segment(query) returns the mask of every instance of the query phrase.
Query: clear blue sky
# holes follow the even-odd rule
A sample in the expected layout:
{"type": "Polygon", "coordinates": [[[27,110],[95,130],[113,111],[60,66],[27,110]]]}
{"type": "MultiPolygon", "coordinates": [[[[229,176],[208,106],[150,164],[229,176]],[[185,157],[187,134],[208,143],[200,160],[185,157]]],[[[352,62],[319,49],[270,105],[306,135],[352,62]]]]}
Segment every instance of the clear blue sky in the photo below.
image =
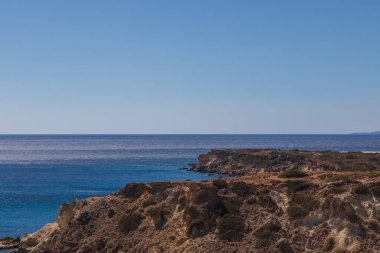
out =
{"type": "Polygon", "coordinates": [[[172,0],[152,1],[103,0],[29,1],[1,0],[0,5],[0,133],[343,133],[380,130],[380,0],[275,1],[172,0]]]}

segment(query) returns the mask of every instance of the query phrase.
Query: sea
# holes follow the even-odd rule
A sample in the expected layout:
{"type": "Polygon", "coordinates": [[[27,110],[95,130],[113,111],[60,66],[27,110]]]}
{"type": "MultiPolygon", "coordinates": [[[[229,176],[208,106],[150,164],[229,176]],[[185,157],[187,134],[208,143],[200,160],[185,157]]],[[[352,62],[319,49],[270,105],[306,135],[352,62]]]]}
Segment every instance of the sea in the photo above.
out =
{"type": "Polygon", "coordinates": [[[54,222],[59,206],[63,203],[96,195],[104,196],[117,190],[129,182],[141,182],[209,179],[218,176],[191,172],[181,169],[196,161],[198,155],[214,149],[230,149],[253,148],[324,150],[380,152],[380,135],[0,135],[0,238],[8,236],[15,237],[38,230],[46,223],[54,222]]]}

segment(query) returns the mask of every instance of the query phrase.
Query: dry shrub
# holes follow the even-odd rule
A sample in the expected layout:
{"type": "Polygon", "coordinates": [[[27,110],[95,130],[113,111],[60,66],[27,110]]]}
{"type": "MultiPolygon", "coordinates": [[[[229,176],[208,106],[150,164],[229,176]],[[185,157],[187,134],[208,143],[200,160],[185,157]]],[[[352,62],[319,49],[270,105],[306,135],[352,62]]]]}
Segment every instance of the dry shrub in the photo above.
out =
{"type": "Polygon", "coordinates": [[[131,213],[133,214],[130,214],[123,216],[119,222],[118,227],[119,231],[123,233],[128,233],[138,228],[138,227],[141,223],[143,218],[140,214],[136,213],[131,213]]]}
{"type": "Polygon", "coordinates": [[[218,231],[218,238],[222,240],[233,241],[240,240],[242,237],[244,233],[245,225],[244,221],[240,215],[229,214],[221,217],[217,225],[218,231]]]}
{"type": "Polygon", "coordinates": [[[371,185],[371,190],[376,197],[380,197],[380,183],[378,182],[374,183],[371,185]]]}
{"type": "Polygon", "coordinates": [[[319,205],[319,201],[309,194],[306,194],[302,192],[298,192],[294,193],[291,200],[291,204],[296,205],[302,206],[302,208],[309,212],[315,209],[319,205]]]}
{"type": "Polygon", "coordinates": [[[335,240],[333,236],[329,236],[327,237],[326,237],[324,241],[324,245],[323,249],[326,251],[330,251],[334,248],[335,244],[335,240]]]}
{"type": "Polygon", "coordinates": [[[216,179],[212,181],[214,186],[218,189],[224,189],[228,187],[228,185],[226,181],[222,179],[216,179]]]}
{"type": "Polygon", "coordinates": [[[371,217],[368,221],[368,228],[374,231],[378,232],[380,230],[380,226],[377,220],[376,220],[372,218],[371,217]]]}
{"type": "Polygon", "coordinates": [[[237,181],[239,182],[231,182],[232,186],[231,190],[239,196],[243,197],[248,195],[249,194],[251,189],[250,188],[245,182],[237,181]]]}
{"type": "Polygon", "coordinates": [[[332,188],[328,191],[332,194],[338,195],[341,194],[345,193],[347,190],[345,187],[334,187],[332,188]]]}
{"type": "Polygon", "coordinates": [[[359,186],[358,186],[354,188],[353,187],[353,191],[355,194],[362,195],[366,195],[370,193],[369,187],[365,185],[361,185],[359,186]]]}
{"type": "Polygon", "coordinates": [[[269,245],[271,242],[272,244],[273,239],[277,233],[281,230],[281,226],[279,223],[271,222],[266,224],[257,230],[255,234],[257,238],[257,243],[259,247],[261,247],[269,245]]]}
{"type": "Polygon", "coordinates": [[[289,206],[287,211],[290,219],[293,220],[300,218],[301,218],[307,215],[309,213],[306,210],[301,207],[297,206],[289,206]]]}
{"type": "Polygon", "coordinates": [[[285,183],[288,189],[289,190],[293,192],[302,191],[307,189],[311,187],[312,186],[311,184],[304,181],[288,181],[285,183]]]}
{"type": "Polygon", "coordinates": [[[348,253],[348,250],[345,249],[341,247],[336,247],[338,248],[334,248],[332,252],[333,253],[348,253]]]}
{"type": "Polygon", "coordinates": [[[282,172],[277,176],[280,178],[300,178],[308,176],[307,174],[301,171],[295,170],[289,170],[287,171],[282,172]]]}

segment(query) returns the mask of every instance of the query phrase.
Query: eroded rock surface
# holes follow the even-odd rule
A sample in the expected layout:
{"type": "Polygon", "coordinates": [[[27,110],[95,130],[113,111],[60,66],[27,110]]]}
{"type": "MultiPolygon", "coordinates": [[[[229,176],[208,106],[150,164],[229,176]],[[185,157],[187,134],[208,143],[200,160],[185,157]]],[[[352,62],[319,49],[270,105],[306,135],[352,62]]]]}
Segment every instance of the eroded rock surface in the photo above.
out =
{"type": "Polygon", "coordinates": [[[287,252],[322,252],[343,249],[349,252],[380,252],[379,224],[380,218],[379,174],[370,178],[362,173],[336,173],[332,178],[330,173],[313,173],[303,179],[279,179],[272,173],[263,173],[255,177],[234,178],[200,182],[189,182],[138,184],[130,184],[114,194],[104,197],[96,197],[64,205],[55,224],[49,224],[39,231],[23,238],[18,252],[116,252],[287,252]]]}
{"type": "Polygon", "coordinates": [[[380,252],[380,174],[378,168],[378,155],[356,153],[314,152],[293,151],[254,150],[256,151],[215,151],[200,157],[200,164],[193,166],[201,171],[224,173],[243,176],[206,181],[162,182],[146,184],[130,183],[115,193],[105,197],[95,197],[62,205],[55,223],[47,225],[38,232],[24,236],[18,244],[16,252],[44,253],[99,252],[113,253],[142,252],[196,253],[213,252],[225,253],[268,252],[380,252]],[[278,171],[299,170],[306,171],[301,178],[292,178],[295,174],[289,174],[290,178],[280,177],[278,171]],[[356,165],[371,160],[367,169],[363,165],[357,170],[347,170],[346,164],[356,165]]]}

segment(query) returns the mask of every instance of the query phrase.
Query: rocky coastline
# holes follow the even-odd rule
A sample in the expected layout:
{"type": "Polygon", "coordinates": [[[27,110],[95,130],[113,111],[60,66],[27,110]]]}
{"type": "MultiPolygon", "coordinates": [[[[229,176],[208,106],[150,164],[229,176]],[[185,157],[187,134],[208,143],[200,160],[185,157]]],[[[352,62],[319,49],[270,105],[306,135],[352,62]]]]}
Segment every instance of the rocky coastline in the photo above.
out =
{"type": "Polygon", "coordinates": [[[318,151],[240,150],[221,150],[198,156],[200,160],[189,169],[196,172],[226,174],[233,177],[206,181],[160,182],[145,184],[132,182],[113,194],[103,197],[94,197],[62,205],[55,223],[45,225],[42,229],[32,234],[27,234],[20,240],[9,238],[0,242],[3,246],[8,244],[16,253],[91,252],[124,253],[131,252],[186,252],[236,252],[280,252],[284,253],[301,252],[380,252],[380,154],[366,154],[358,152],[343,153],[328,151],[318,151]]]}
{"type": "Polygon", "coordinates": [[[348,152],[324,151],[279,150],[269,149],[257,149],[253,150],[213,150],[206,154],[199,155],[198,162],[192,165],[189,170],[196,172],[223,174],[231,176],[247,176],[254,175],[261,172],[279,172],[289,170],[316,171],[365,171],[380,170],[380,154],[376,153],[348,152]]]}

